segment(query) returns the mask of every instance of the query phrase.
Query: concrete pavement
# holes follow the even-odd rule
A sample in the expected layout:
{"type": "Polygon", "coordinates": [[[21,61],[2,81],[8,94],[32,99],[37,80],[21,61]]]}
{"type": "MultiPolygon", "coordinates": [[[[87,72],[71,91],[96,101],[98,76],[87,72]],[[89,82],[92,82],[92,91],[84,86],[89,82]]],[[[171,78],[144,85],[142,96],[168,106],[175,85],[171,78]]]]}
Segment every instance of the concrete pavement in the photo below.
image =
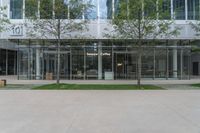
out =
{"type": "Polygon", "coordinates": [[[155,91],[26,91],[2,91],[0,93],[0,133],[200,133],[200,91],[196,90],[188,91],[173,90],[155,91]]]}
{"type": "MultiPolygon", "coordinates": [[[[194,79],[188,80],[184,80],[168,79],[170,80],[162,79],[158,79],[154,80],[150,79],[144,79],[142,80],[142,84],[157,85],[188,85],[193,84],[200,83],[200,78],[196,78],[194,79]]],[[[61,80],[60,82],[62,83],[77,84],[137,84],[137,80],[61,80]]],[[[17,77],[15,76],[0,76],[0,79],[6,79],[8,84],[21,85],[40,85],[56,83],[56,80],[17,80],[17,77]]]]}

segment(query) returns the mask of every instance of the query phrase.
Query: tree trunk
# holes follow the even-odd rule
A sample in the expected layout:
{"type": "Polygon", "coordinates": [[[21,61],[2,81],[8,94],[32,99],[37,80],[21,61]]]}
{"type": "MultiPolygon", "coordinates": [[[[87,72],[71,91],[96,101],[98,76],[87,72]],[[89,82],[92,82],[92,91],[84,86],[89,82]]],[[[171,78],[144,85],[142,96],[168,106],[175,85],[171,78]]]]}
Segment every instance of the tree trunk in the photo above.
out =
{"type": "Polygon", "coordinates": [[[60,82],[60,40],[58,40],[57,49],[57,74],[56,78],[57,82],[57,86],[60,82]]]}
{"type": "Polygon", "coordinates": [[[58,29],[58,34],[57,47],[57,79],[56,77],[57,81],[57,85],[59,85],[60,81],[60,47],[61,43],[60,30],[60,19],[58,19],[58,22],[57,29],[58,27],[57,31],[58,29]]]}
{"type": "Polygon", "coordinates": [[[139,88],[140,90],[141,88],[141,73],[142,69],[141,71],[142,67],[142,48],[143,47],[139,46],[138,53],[138,67],[137,80],[137,84],[139,88]]]}

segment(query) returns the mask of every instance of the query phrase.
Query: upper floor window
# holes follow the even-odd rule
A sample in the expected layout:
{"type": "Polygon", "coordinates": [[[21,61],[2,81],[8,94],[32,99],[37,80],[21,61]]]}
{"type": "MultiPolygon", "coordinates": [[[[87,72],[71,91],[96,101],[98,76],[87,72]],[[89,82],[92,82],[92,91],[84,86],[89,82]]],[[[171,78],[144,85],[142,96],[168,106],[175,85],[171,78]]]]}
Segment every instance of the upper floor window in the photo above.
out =
{"type": "Polygon", "coordinates": [[[174,11],[174,15],[176,16],[174,16],[176,20],[185,20],[185,0],[174,0],[173,3],[174,11]]]}
{"type": "Polygon", "coordinates": [[[100,0],[99,3],[99,15],[100,19],[111,19],[112,17],[112,0],[100,0]]]}
{"type": "Polygon", "coordinates": [[[89,3],[93,6],[92,7],[86,10],[84,14],[84,18],[87,19],[97,19],[97,0],[83,0],[86,2],[91,2],[89,3]]]}
{"type": "Polygon", "coordinates": [[[53,0],[40,0],[40,10],[39,8],[40,12],[40,18],[43,19],[51,19],[53,16],[53,0]]]}
{"type": "Polygon", "coordinates": [[[25,16],[26,18],[29,17],[27,18],[33,17],[34,18],[38,16],[38,0],[25,0],[25,16]]]}
{"type": "Polygon", "coordinates": [[[10,0],[10,18],[13,19],[22,19],[23,17],[23,0],[10,0]]]}
{"type": "Polygon", "coordinates": [[[200,1],[198,0],[187,0],[188,6],[188,19],[191,20],[199,20],[200,18],[200,1]]]}
{"type": "Polygon", "coordinates": [[[169,20],[167,19],[171,19],[171,1],[169,0],[165,0],[161,1],[161,2],[159,6],[159,11],[160,9],[159,14],[159,19],[163,20],[164,19],[169,20]]]}

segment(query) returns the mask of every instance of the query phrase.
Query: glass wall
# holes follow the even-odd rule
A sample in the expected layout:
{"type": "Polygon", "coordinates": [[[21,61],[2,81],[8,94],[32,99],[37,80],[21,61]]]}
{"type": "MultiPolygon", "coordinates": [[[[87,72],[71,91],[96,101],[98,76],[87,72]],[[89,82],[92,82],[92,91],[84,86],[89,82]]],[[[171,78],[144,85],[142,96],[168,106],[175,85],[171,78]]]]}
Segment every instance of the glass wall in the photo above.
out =
{"type": "Polygon", "coordinates": [[[23,0],[10,0],[10,18],[13,19],[22,19],[23,17],[23,0]]]}
{"type": "MultiPolygon", "coordinates": [[[[79,79],[84,80],[103,79],[107,80],[109,79],[122,80],[133,80],[137,79],[137,74],[138,70],[137,65],[138,53],[138,48],[129,46],[129,42],[124,43],[116,42],[101,42],[89,42],[77,43],[75,42],[70,45],[65,46],[61,46],[61,65],[60,78],[68,80],[69,79],[79,79]]],[[[190,48],[188,47],[180,46],[176,47],[172,46],[148,46],[143,47],[142,54],[142,78],[157,79],[155,78],[168,79],[170,78],[175,79],[189,79],[190,71],[190,48]]],[[[29,46],[20,46],[18,54],[18,72],[20,79],[56,79],[57,67],[57,58],[56,47],[50,43],[47,43],[50,45],[44,47],[31,45],[29,46]]],[[[5,66],[1,68],[1,73],[4,73],[5,66]]],[[[0,62],[1,64],[5,64],[4,62],[0,62]]],[[[64,45],[68,42],[63,42],[64,45]]]]}

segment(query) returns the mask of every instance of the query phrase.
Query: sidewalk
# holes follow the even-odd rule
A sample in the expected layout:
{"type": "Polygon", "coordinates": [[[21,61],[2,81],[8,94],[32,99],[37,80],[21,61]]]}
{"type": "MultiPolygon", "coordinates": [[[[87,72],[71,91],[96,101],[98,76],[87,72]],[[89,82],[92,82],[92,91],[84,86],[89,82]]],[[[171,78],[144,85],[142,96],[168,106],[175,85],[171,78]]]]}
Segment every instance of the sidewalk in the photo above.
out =
{"type": "MultiPolygon", "coordinates": [[[[60,82],[62,83],[75,84],[137,84],[137,80],[61,80],[60,82]]],[[[143,81],[142,79],[142,84],[155,85],[188,85],[193,84],[200,83],[200,79],[182,80],[171,80],[173,79],[167,80],[163,79],[159,80],[144,79],[143,81]]],[[[15,84],[32,85],[40,85],[56,83],[56,80],[17,80],[17,77],[15,76],[0,76],[0,79],[5,79],[7,80],[7,84],[15,84]]]]}
{"type": "Polygon", "coordinates": [[[172,90],[160,91],[77,91],[27,91],[25,90],[21,91],[15,90],[11,91],[3,90],[0,94],[0,106],[1,104],[0,113],[0,125],[1,133],[200,133],[200,91],[195,90],[189,91],[172,90]]]}

